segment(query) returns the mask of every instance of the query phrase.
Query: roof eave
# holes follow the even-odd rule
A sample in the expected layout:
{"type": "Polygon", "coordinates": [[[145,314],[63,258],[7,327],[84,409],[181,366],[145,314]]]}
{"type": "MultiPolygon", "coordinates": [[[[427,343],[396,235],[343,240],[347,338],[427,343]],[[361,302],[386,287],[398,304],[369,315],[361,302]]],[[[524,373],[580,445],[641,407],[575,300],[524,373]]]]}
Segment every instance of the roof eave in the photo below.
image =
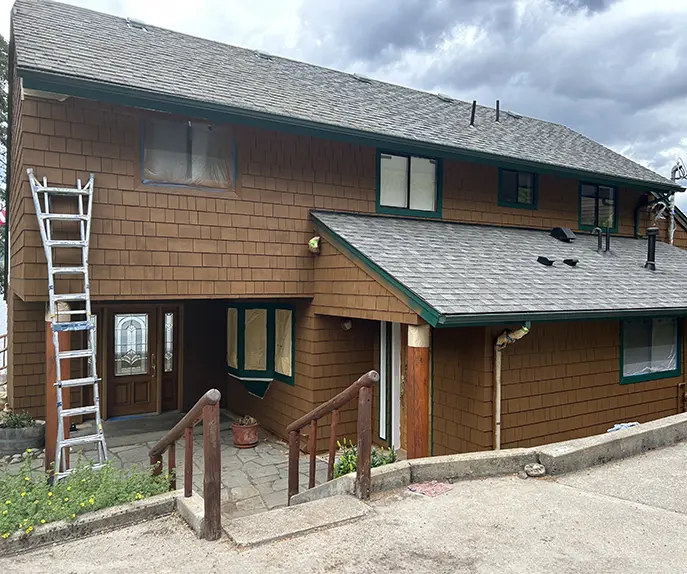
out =
{"type": "Polygon", "coordinates": [[[372,146],[393,146],[405,151],[435,154],[439,157],[461,159],[478,163],[495,163],[501,166],[525,167],[541,173],[551,173],[646,190],[685,191],[677,184],[622,178],[592,172],[471,150],[446,146],[358,130],[290,116],[282,116],[265,112],[191,99],[158,92],[133,88],[124,85],[100,82],[88,78],[53,73],[29,66],[17,66],[18,71],[26,88],[53,92],[110,103],[191,116],[201,116],[211,120],[224,121],[230,120],[239,123],[282,129],[293,132],[347,141],[353,141],[372,146]]]}
{"type": "Polygon", "coordinates": [[[440,315],[436,327],[440,328],[499,325],[521,323],[529,321],[534,323],[579,321],[640,318],[666,316],[666,317],[687,316],[687,308],[652,308],[648,309],[587,310],[549,311],[484,314],[457,314],[453,315],[445,314],[440,315]]]}

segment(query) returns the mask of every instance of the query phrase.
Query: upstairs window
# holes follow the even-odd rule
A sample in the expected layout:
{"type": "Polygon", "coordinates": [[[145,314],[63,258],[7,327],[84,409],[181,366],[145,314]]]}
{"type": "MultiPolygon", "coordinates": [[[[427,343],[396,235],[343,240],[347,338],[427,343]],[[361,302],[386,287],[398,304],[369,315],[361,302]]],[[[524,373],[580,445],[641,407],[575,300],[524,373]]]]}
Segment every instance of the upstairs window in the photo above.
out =
{"type": "Polygon", "coordinates": [[[617,191],[615,187],[582,183],[580,186],[580,200],[579,225],[580,229],[592,229],[595,227],[599,227],[603,229],[609,228],[614,231],[617,231],[617,191]]]}
{"type": "Polygon", "coordinates": [[[190,187],[217,190],[234,189],[234,148],[232,135],[226,127],[211,124],[199,121],[181,121],[155,118],[144,120],[142,128],[142,182],[146,184],[190,187]]]}
{"type": "Polygon", "coordinates": [[[229,307],[227,311],[227,365],[230,374],[247,383],[258,381],[267,382],[276,379],[290,384],[294,384],[294,312],[292,308],[283,306],[252,304],[242,304],[229,307]]]}
{"type": "Polygon", "coordinates": [[[674,318],[658,318],[654,319],[628,320],[622,322],[621,349],[621,383],[629,383],[676,376],[680,375],[679,342],[679,333],[678,320],[674,318]]]}
{"type": "Polygon", "coordinates": [[[533,209],[537,209],[537,201],[536,174],[528,172],[501,169],[499,175],[499,185],[498,202],[500,206],[533,209]]]}
{"type": "Polygon", "coordinates": [[[404,214],[428,216],[439,216],[441,209],[441,198],[439,194],[441,173],[439,160],[409,155],[378,152],[378,211],[384,213],[404,214]]]}

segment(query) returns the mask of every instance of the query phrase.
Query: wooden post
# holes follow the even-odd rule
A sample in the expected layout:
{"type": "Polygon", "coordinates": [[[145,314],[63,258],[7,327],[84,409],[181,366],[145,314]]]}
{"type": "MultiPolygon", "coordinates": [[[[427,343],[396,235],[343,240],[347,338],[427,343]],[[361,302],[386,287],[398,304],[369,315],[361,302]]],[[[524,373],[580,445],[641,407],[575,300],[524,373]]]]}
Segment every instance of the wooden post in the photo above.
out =
{"type": "Polygon", "coordinates": [[[337,443],[337,428],[339,416],[339,412],[336,408],[332,413],[330,432],[329,454],[328,461],[328,468],[327,479],[328,481],[333,479],[335,458],[337,443]]]}
{"type": "MultiPolygon", "coordinates": [[[[57,396],[55,384],[57,379],[55,348],[53,342],[53,336],[49,311],[46,304],[45,324],[46,328],[46,400],[45,417],[46,421],[45,436],[45,470],[49,472],[55,460],[57,436],[57,396]]],[[[60,351],[70,350],[70,331],[58,332],[60,351]]],[[[70,378],[70,359],[62,359],[60,366],[63,379],[70,378]]],[[[62,388],[62,407],[65,409],[70,407],[70,388],[62,388]]],[[[64,468],[69,468],[69,449],[63,449],[63,460],[64,468]]],[[[64,437],[69,438],[69,420],[65,419],[64,424],[64,437]]]]}
{"type": "Polygon", "coordinates": [[[317,426],[317,419],[313,419],[311,422],[311,427],[309,441],[309,488],[313,488],[315,486],[316,478],[316,448],[317,426]]]}
{"type": "Polygon", "coordinates": [[[407,417],[408,440],[407,449],[408,458],[419,458],[429,456],[430,450],[429,428],[430,398],[430,379],[429,374],[430,352],[430,330],[429,325],[420,325],[416,326],[408,325],[408,365],[407,388],[407,399],[409,407],[407,417]]]}
{"type": "Polygon", "coordinates": [[[219,427],[219,404],[203,406],[204,467],[204,538],[211,541],[218,540],[221,536],[221,451],[219,427]]]}
{"type": "Polygon", "coordinates": [[[372,389],[369,387],[361,387],[359,394],[358,417],[357,431],[358,437],[358,448],[356,484],[356,494],[361,499],[369,499],[371,484],[371,440],[372,418],[372,389]]]}
{"type": "Polygon", "coordinates": [[[171,490],[176,490],[177,486],[176,475],[176,444],[174,441],[170,446],[168,450],[168,474],[170,481],[170,486],[171,490]]]}
{"type": "Polygon", "coordinates": [[[188,498],[192,496],[193,482],[193,427],[186,427],[185,432],[184,468],[184,497],[188,498]]]}
{"type": "Polygon", "coordinates": [[[290,498],[299,493],[299,476],[300,430],[294,430],[289,433],[288,476],[288,502],[290,505],[290,498]]]}

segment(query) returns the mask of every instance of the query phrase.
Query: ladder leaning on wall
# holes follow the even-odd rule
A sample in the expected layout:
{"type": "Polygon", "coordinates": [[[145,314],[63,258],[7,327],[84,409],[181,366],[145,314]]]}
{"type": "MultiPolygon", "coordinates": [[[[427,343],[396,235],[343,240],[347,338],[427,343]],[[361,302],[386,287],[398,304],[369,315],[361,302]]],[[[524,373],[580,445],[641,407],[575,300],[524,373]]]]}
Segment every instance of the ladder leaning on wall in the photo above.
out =
{"type": "Polygon", "coordinates": [[[65,456],[74,447],[95,444],[97,449],[97,460],[92,461],[94,468],[100,468],[107,460],[107,448],[101,420],[98,378],[96,370],[96,350],[95,319],[91,312],[88,261],[94,178],[92,173],[84,188],[78,179],[76,188],[49,187],[45,177],[41,182],[36,179],[32,169],[27,169],[33,199],[48,266],[48,278],[49,312],[56,363],[57,433],[54,476],[57,480],[69,474],[71,469],[66,461],[74,458],[65,456]],[[94,414],[96,433],[72,438],[64,438],[65,421],[69,425],[70,417],[94,414]],[[62,408],[62,391],[70,392],[71,387],[89,387],[93,389],[93,404],[74,408],[62,408]],[[59,332],[86,332],[86,349],[60,350],[59,332]],[[70,379],[70,373],[61,374],[61,359],[88,359],[87,377],[70,379]],[[75,279],[83,283],[83,290],[69,293],[55,293],[56,277],[61,277],[61,282],[68,282],[65,277],[75,279]],[[65,263],[68,254],[80,249],[79,263],[65,263]],[[58,223],[59,229],[53,229],[53,223],[58,223]],[[84,198],[88,200],[84,210],[84,198]],[[54,201],[57,196],[62,199],[54,201]]]}

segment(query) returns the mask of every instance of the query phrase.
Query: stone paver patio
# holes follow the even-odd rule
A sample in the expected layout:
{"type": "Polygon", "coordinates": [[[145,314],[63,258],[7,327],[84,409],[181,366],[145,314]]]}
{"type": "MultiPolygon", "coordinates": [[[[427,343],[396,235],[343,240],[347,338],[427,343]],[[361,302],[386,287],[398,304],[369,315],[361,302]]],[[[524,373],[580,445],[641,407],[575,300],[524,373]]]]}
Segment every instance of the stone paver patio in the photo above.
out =
{"type": "MultiPolygon", "coordinates": [[[[260,442],[253,449],[237,449],[233,444],[230,426],[232,415],[223,411],[220,426],[221,452],[222,512],[229,517],[240,517],[287,505],[287,490],[288,472],[287,468],[288,448],[286,443],[260,428],[260,442]]],[[[119,467],[128,467],[135,464],[141,466],[149,464],[148,451],[182,417],[177,412],[158,416],[106,422],[104,426],[111,460],[119,467]]],[[[193,488],[198,494],[203,494],[203,446],[202,425],[195,427],[193,450],[193,488]]],[[[177,488],[183,488],[183,477],[185,442],[183,438],[176,445],[177,475],[177,488]]],[[[301,453],[299,484],[302,490],[308,486],[309,459],[307,455],[301,453]]],[[[318,457],[316,465],[316,483],[320,484],[326,480],[327,465],[326,460],[318,457]]],[[[43,466],[43,455],[38,455],[31,466],[39,473],[43,466]]],[[[89,433],[87,426],[80,426],[76,435],[89,433]]],[[[167,458],[165,454],[163,465],[167,466],[167,458]]]]}

